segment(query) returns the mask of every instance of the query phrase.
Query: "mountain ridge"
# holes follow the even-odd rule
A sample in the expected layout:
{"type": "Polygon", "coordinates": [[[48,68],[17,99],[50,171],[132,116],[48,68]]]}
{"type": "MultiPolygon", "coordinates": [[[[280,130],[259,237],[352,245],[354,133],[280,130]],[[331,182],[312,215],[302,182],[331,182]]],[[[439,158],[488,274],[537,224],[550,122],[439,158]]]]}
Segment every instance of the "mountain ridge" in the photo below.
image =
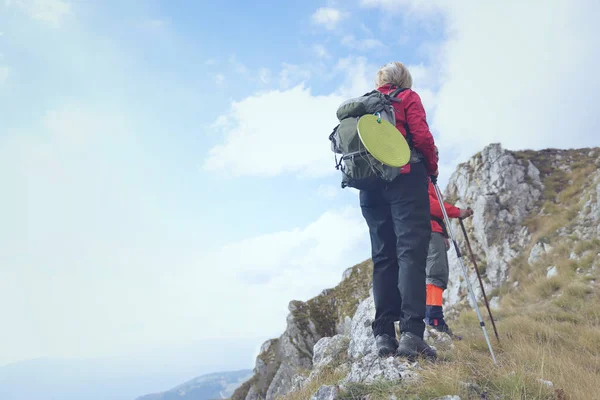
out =
{"type": "Polygon", "coordinates": [[[163,392],[144,395],[136,398],[135,400],[169,400],[173,399],[196,400],[211,400],[224,399],[231,395],[239,385],[245,381],[252,375],[252,371],[248,369],[241,370],[211,373],[199,376],[192,379],[163,392]]]}
{"type": "MultiPolygon", "coordinates": [[[[556,296],[575,302],[579,296],[600,299],[595,280],[600,264],[600,148],[508,151],[498,143],[492,143],[456,168],[445,191],[445,200],[461,206],[472,205],[474,217],[465,221],[488,295],[492,301],[501,334],[504,323],[525,336],[532,333],[512,324],[515,319],[530,318],[529,324],[551,336],[555,334],[537,325],[538,320],[564,314],[555,300],[556,296]],[[542,296],[540,301],[547,305],[549,315],[527,308],[523,315],[510,314],[511,310],[522,309],[533,295],[542,296]],[[564,284],[554,275],[546,275],[546,269],[565,279],[573,272],[573,263],[579,263],[578,275],[564,284]],[[567,245],[587,250],[565,255],[567,245]],[[557,265],[544,267],[550,260],[557,265]]],[[[372,390],[376,376],[392,377],[407,384],[393,384],[386,389],[391,393],[407,393],[411,374],[416,371],[427,381],[430,372],[426,367],[395,362],[391,364],[372,358],[373,342],[366,329],[373,315],[370,277],[372,262],[368,259],[346,271],[339,285],[306,302],[290,301],[287,327],[281,337],[265,342],[257,359],[253,377],[234,392],[232,400],[273,400],[367,398],[363,397],[343,397],[358,386],[364,391],[372,390]],[[329,294],[337,292],[339,296],[328,299],[332,308],[318,320],[310,311],[299,318],[296,311],[309,303],[323,303],[329,294]],[[344,310],[336,303],[342,303],[349,298],[353,306],[344,310]],[[355,288],[340,296],[342,286],[355,288]],[[317,329],[318,325],[329,327],[328,332],[317,329]],[[301,349],[293,349],[297,343],[304,343],[301,349]],[[365,360],[371,363],[367,369],[365,360]]],[[[468,331],[468,340],[481,345],[481,331],[468,304],[465,280],[459,270],[456,253],[449,253],[451,272],[449,289],[444,293],[446,309],[451,320],[468,331]],[[466,320],[480,331],[464,324],[466,320]]],[[[458,358],[452,350],[459,345],[471,359],[467,362],[483,370],[489,363],[489,354],[464,347],[428,332],[428,340],[441,351],[444,357],[458,358]]],[[[557,398],[563,389],[552,390],[539,384],[531,372],[523,371],[522,381],[512,383],[520,390],[536,390],[541,398],[557,398]]],[[[600,318],[592,318],[588,327],[583,320],[580,329],[600,344],[600,318]]],[[[522,362],[523,355],[510,348],[499,348],[500,362],[522,362]]],[[[466,393],[454,380],[442,388],[438,377],[431,384],[449,395],[466,393]]],[[[454,220],[451,224],[459,246],[467,253],[458,223],[454,220]]],[[[478,298],[482,296],[473,270],[469,264],[469,278],[478,298]]],[[[556,377],[564,386],[576,393],[589,384],[574,385],[556,377]]],[[[478,377],[477,371],[461,369],[461,365],[454,365],[455,371],[478,377]]],[[[600,373],[600,355],[595,352],[590,360],[598,360],[597,368],[600,373]]],[[[542,351],[558,351],[555,347],[545,344],[542,351]]],[[[521,338],[526,346],[534,348],[536,344],[521,338]]],[[[487,388],[479,393],[491,391],[502,392],[499,388],[487,388]]],[[[554,328],[557,332],[566,328],[558,322],[554,328]]],[[[490,373],[498,382],[503,378],[490,373]]],[[[507,346],[515,341],[511,338],[507,346]]]]}

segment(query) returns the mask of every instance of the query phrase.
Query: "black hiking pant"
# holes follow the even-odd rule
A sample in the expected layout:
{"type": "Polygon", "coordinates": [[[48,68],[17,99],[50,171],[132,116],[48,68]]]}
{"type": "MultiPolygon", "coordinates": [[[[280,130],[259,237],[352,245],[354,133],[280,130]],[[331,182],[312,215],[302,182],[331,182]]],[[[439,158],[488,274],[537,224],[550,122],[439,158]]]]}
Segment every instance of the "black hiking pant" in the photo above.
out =
{"type": "Polygon", "coordinates": [[[360,202],[362,213],[369,227],[374,267],[373,274],[373,291],[376,313],[372,327],[374,335],[385,334],[395,337],[394,321],[399,320],[402,332],[410,332],[422,338],[425,326],[424,322],[426,307],[426,263],[431,232],[427,174],[423,163],[411,164],[410,174],[401,175],[381,189],[360,192],[360,202]]]}

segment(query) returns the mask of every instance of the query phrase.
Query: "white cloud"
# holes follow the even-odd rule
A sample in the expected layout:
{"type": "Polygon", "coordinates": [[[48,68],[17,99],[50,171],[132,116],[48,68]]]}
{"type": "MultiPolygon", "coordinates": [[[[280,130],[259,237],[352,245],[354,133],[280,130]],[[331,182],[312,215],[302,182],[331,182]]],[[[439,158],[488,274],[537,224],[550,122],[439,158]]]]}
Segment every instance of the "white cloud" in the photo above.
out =
{"type": "Polygon", "coordinates": [[[191,240],[180,225],[164,225],[170,216],[157,207],[158,200],[142,182],[155,172],[147,169],[151,162],[141,157],[130,121],[114,111],[77,106],[65,106],[46,113],[36,133],[0,137],[0,180],[11,195],[0,198],[3,224],[0,232],[3,267],[0,271],[0,301],[5,304],[22,297],[24,288],[32,294],[24,304],[6,310],[2,320],[16,329],[0,330],[0,342],[14,344],[0,355],[0,363],[29,357],[73,355],[79,357],[117,354],[173,344],[212,339],[216,336],[241,340],[278,335],[285,328],[286,304],[293,299],[305,300],[340,282],[342,271],[369,256],[367,229],[357,206],[324,212],[300,225],[227,243],[212,249],[198,247],[203,239],[191,240]]]}
{"type": "Polygon", "coordinates": [[[321,197],[325,198],[326,199],[330,199],[335,198],[339,194],[342,189],[338,186],[330,185],[331,184],[324,185],[326,184],[320,184],[317,190],[317,194],[321,197]]]}
{"type": "Polygon", "coordinates": [[[230,172],[236,175],[265,175],[270,176],[285,172],[299,172],[314,175],[322,175],[333,169],[333,161],[327,138],[330,131],[338,123],[334,112],[343,99],[337,95],[321,96],[312,96],[310,89],[301,84],[286,91],[275,90],[249,97],[239,102],[233,103],[229,115],[231,127],[226,130],[224,143],[216,146],[211,149],[204,165],[205,169],[213,171],[230,172]]]}
{"type": "Polygon", "coordinates": [[[271,71],[267,68],[260,68],[259,73],[259,78],[262,83],[266,84],[270,82],[271,78],[271,71]]]}
{"type": "Polygon", "coordinates": [[[247,75],[248,73],[248,68],[242,63],[238,61],[236,56],[237,55],[233,54],[229,57],[229,62],[232,67],[233,67],[235,72],[241,75],[247,75]]]}
{"type": "MultiPolygon", "coordinates": [[[[438,70],[431,66],[426,66],[422,64],[416,65],[407,65],[413,78],[413,88],[419,95],[426,111],[428,121],[430,124],[436,108],[437,104],[437,89],[439,86],[438,70]]],[[[435,132],[433,132],[435,137],[435,132]]]]}
{"type": "Polygon", "coordinates": [[[217,122],[223,128],[224,142],[210,149],[203,167],[207,170],[232,174],[236,176],[273,176],[286,172],[296,173],[301,176],[321,176],[338,173],[334,167],[333,154],[330,149],[328,135],[338,123],[335,112],[338,106],[346,99],[364,94],[372,85],[370,77],[376,72],[375,67],[368,64],[364,58],[347,58],[339,61],[334,69],[341,77],[342,84],[338,90],[328,95],[315,96],[303,83],[287,90],[275,90],[251,96],[241,101],[233,103],[229,112],[227,123],[222,119],[217,122]]]}
{"type": "MultiPolygon", "coordinates": [[[[174,315],[197,326],[195,321],[210,320],[212,330],[226,337],[242,337],[247,334],[252,336],[263,335],[268,331],[278,335],[285,328],[286,304],[293,299],[305,300],[316,295],[321,291],[338,283],[344,270],[369,256],[368,230],[358,207],[347,207],[339,211],[326,211],[315,221],[305,226],[249,238],[227,244],[197,261],[199,268],[189,268],[183,273],[165,282],[193,304],[180,304],[189,315],[174,315]],[[227,298],[226,302],[220,302],[218,313],[223,316],[235,315],[235,318],[214,318],[214,310],[201,300],[214,296],[227,298]],[[206,266],[222,266],[222,268],[206,268],[206,266]],[[241,332],[239,326],[245,326],[241,332]]],[[[193,338],[193,331],[188,334],[193,338]]]]}
{"type": "Polygon", "coordinates": [[[320,58],[330,58],[329,54],[327,50],[323,45],[319,44],[315,44],[313,47],[313,50],[316,55],[320,58]]]}
{"type": "MultiPolygon", "coordinates": [[[[132,351],[208,339],[220,334],[245,342],[280,334],[285,325],[286,303],[293,298],[306,299],[340,280],[343,269],[369,256],[367,229],[357,208],[305,216],[305,221],[291,226],[278,220],[275,233],[239,240],[219,248],[220,230],[239,234],[243,230],[273,231],[263,227],[236,226],[214,229],[197,215],[210,214],[210,206],[198,208],[193,191],[200,201],[210,181],[204,175],[179,193],[171,178],[191,170],[181,140],[162,141],[159,134],[164,127],[156,126],[148,115],[163,109],[156,102],[144,103],[137,91],[119,90],[83,91],[74,104],[62,106],[55,104],[47,113],[35,114],[41,106],[66,97],[75,89],[88,87],[85,78],[73,73],[73,83],[63,92],[52,71],[69,70],[70,58],[47,69],[41,79],[52,86],[53,96],[38,102],[0,134],[0,181],[10,196],[0,196],[0,260],[0,303],[10,304],[23,297],[24,290],[32,296],[2,314],[6,329],[0,330],[0,343],[12,343],[0,353],[0,363],[38,356],[80,357],[118,355],[132,351]],[[128,109],[132,97],[142,102],[128,109]],[[145,110],[138,120],[134,114],[136,109],[145,110]],[[196,210],[190,218],[184,207],[196,210]]],[[[316,115],[307,116],[302,134],[325,149],[323,169],[334,169],[327,139],[331,123],[320,124],[322,111],[335,122],[335,95],[318,97],[301,88],[262,98],[258,105],[248,98],[237,114],[221,113],[215,124],[230,131],[268,124],[267,136],[279,140],[274,153],[286,152],[290,142],[285,135],[303,138],[290,130],[275,132],[272,122],[286,103],[292,107],[296,97],[316,102],[316,115]],[[259,105],[259,120],[244,113],[259,105]],[[323,128],[323,137],[313,132],[323,128]]],[[[118,51],[107,51],[112,57],[99,57],[97,46],[75,34],[77,41],[60,43],[55,54],[68,54],[71,49],[81,50],[80,56],[101,60],[88,72],[103,81],[116,83],[106,66],[115,67],[118,79],[126,69],[136,88],[156,90],[156,79],[142,59],[139,65],[121,65],[118,51]],[[145,74],[135,75],[136,67],[144,68],[145,74]]],[[[172,86],[160,84],[161,93],[182,95],[179,84],[172,86]]],[[[296,68],[287,68],[290,82],[304,75],[296,68]]],[[[23,90],[34,90],[23,98],[34,98],[36,87],[24,86],[23,90]]],[[[230,80],[237,63],[223,72],[230,80]]],[[[305,154],[300,154],[300,161],[305,167],[305,154]]],[[[249,152],[256,149],[250,139],[249,152]]],[[[15,111],[25,105],[14,103],[15,111]]],[[[274,73],[272,82],[280,77],[274,73]]]]}
{"type": "Polygon", "coordinates": [[[336,93],[345,98],[350,98],[359,96],[373,89],[374,85],[374,78],[378,68],[376,65],[369,63],[365,57],[347,57],[339,60],[334,69],[339,73],[343,73],[344,77],[341,84],[336,91],[336,93]]]}
{"type": "Polygon", "coordinates": [[[0,86],[2,86],[8,79],[10,73],[10,69],[6,66],[0,66],[0,86]]]}
{"type": "Polygon", "coordinates": [[[215,65],[217,63],[216,60],[212,59],[208,59],[205,61],[205,65],[215,65]]]}
{"type": "Polygon", "coordinates": [[[225,82],[225,76],[222,74],[217,74],[215,77],[215,82],[219,85],[225,82]]]}
{"type": "MultiPolygon", "coordinates": [[[[107,277],[113,265],[120,264],[123,279],[136,268],[125,260],[136,255],[130,234],[139,235],[137,240],[146,240],[154,229],[146,220],[148,209],[141,193],[130,185],[142,177],[136,175],[139,159],[132,141],[128,121],[116,110],[99,110],[78,105],[59,107],[47,112],[31,130],[7,133],[0,138],[0,179],[11,194],[0,199],[0,213],[5,223],[0,231],[0,236],[6,238],[0,246],[3,260],[0,283],[0,297],[2,304],[21,297],[23,288],[32,293],[28,301],[3,316],[4,321],[20,328],[0,331],[0,342],[15,344],[0,356],[0,364],[8,358],[36,357],[44,355],[87,354],[96,350],[100,353],[108,347],[119,348],[118,340],[109,343],[95,333],[104,330],[102,319],[95,321],[93,315],[103,315],[102,305],[98,301],[107,288],[107,277]],[[65,311],[57,312],[61,307],[78,317],[69,321],[64,318],[65,311]],[[33,336],[42,330],[44,334],[43,341],[33,336]],[[123,153],[127,154],[127,163],[121,163],[123,153]],[[95,276],[92,280],[83,276],[95,276]]],[[[116,320],[120,319],[116,308],[114,314],[116,320]]],[[[120,291],[115,284],[112,293],[120,291]]]]}
{"type": "Polygon", "coordinates": [[[312,21],[317,24],[321,25],[328,30],[332,30],[336,28],[338,23],[347,16],[347,14],[338,9],[329,7],[321,7],[314,12],[312,16],[312,21]]]}
{"type": "Polygon", "coordinates": [[[373,35],[373,34],[372,30],[363,23],[360,23],[359,26],[362,32],[368,36],[372,37],[373,35]]]}
{"type": "Polygon", "coordinates": [[[20,7],[24,11],[33,19],[39,20],[54,26],[60,26],[67,17],[74,15],[71,4],[63,0],[17,0],[13,2],[9,1],[5,2],[7,6],[15,5],[20,7]]]}
{"type": "Polygon", "coordinates": [[[99,136],[111,136],[116,132],[121,132],[124,127],[119,125],[126,123],[116,114],[111,114],[110,118],[106,118],[98,112],[84,107],[73,105],[68,105],[48,111],[42,119],[43,128],[48,132],[48,134],[56,144],[74,145],[78,146],[85,145],[89,145],[89,142],[98,139],[99,136]]]}
{"type": "Polygon", "coordinates": [[[453,5],[449,12],[451,29],[455,32],[445,44],[439,64],[443,82],[439,93],[436,113],[433,126],[440,131],[441,144],[456,149],[461,159],[471,155],[490,142],[501,141],[505,147],[514,149],[552,147],[564,148],[597,145],[596,133],[600,128],[595,104],[600,103],[600,54],[596,51],[600,46],[600,27],[595,21],[595,16],[600,14],[600,2],[590,2],[588,6],[574,7],[567,1],[554,1],[541,8],[530,2],[467,5],[463,3],[453,5]],[[507,31],[499,21],[511,20],[511,29],[507,31]],[[557,18],[561,20],[560,29],[554,24],[557,18]],[[455,96],[460,92],[460,102],[455,96]]]}
{"type": "Polygon", "coordinates": [[[311,77],[311,73],[310,69],[300,66],[291,64],[283,63],[283,67],[280,73],[280,79],[279,83],[281,88],[284,89],[290,88],[291,86],[296,85],[307,80],[311,77]]]}
{"type": "Polygon", "coordinates": [[[357,39],[352,35],[347,35],[342,38],[341,44],[352,49],[363,51],[378,49],[381,49],[385,47],[383,43],[379,40],[370,38],[364,39],[357,39]]]}
{"type": "MultiPolygon", "coordinates": [[[[444,0],[360,0],[360,6],[368,8],[380,8],[385,11],[399,12],[406,13],[411,13],[416,11],[425,12],[436,10],[440,5],[444,5],[444,0]]],[[[462,1],[464,0],[457,0],[462,1]]]]}
{"type": "Polygon", "coordinates": [[[428,88],[435,92],[435,114],[429,119],[442,155],[442,162],[454,166],[492,142],[500,142],[509,149],[556,147],[563,148],[593,146],[598,144],[595,134],[600,128],[595,105],[600,103],[600,54],[596,51],[600,45],[600,28],[594,17],[600,13],[600,2],[586,1],[574,8],[568,1],[550,1],[542,9],[535,2],[519,2],[421,1],[363,0],[362,5],[381,7],[384,13],[405,13],[407,9],[424,19],[431,12],[442,13],[446,24],[446,37],[433,54],[430,67],[439,78],[438,84],[428,88]],[[509,30],[503,21],[511,21],[509,30]],[[557,17],[562,22],[556,26],[557,17]]]}

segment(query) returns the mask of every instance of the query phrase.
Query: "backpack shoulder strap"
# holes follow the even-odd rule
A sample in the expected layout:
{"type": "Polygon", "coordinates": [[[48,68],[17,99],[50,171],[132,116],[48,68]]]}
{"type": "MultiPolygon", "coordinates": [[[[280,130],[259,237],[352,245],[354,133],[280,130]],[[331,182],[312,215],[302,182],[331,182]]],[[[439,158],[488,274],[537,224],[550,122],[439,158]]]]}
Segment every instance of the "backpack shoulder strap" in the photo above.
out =
{"type": "MultiPolygon", "coordinates": [[[[409,89],[407,88],[396,88],[389,96],[389,100],[393,101],[394,102],[399,103],[403,100],[396,97],[401,93],[409,89]]],[[[413,148],[412,137],[407,123],[404,124],[404,125],[406,132],[406,139],[408,144],[411,149],[413,148]]]]}

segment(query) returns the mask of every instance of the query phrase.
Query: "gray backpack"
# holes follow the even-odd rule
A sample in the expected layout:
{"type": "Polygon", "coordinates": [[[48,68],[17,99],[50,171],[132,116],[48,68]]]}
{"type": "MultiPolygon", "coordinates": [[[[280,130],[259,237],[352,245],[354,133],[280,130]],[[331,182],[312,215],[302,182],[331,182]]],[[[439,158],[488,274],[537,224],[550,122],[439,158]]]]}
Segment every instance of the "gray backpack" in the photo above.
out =
{"type": "MultiPolygon", "coordinates": [[[[336,168],[342,172],[341,188],[353,187],[359,190],[371,190],[379,188],[395,179],[400,174],[400,168],[387,166],[376,159],[367,151],[360,139],[357,128],[357,124],[360,117],[366,114],[376,114],[396,127],[396,121],[393,103],[402,101],[395,97],[406,89],[399,88],[387,96],[376,90],[367,93],[360,97],[348,100],[341,104],[337,111],[337,117],[340,122],[329,136],[331,144],[331,149],[335,154],[336,168]],[[341,155],[338,161],[337,153],[341,155]]],[[[406,138],[411,150],[411,163],[420,161],[419,155],[414,151],[408,126],[406,126],[406,138]]]]}

